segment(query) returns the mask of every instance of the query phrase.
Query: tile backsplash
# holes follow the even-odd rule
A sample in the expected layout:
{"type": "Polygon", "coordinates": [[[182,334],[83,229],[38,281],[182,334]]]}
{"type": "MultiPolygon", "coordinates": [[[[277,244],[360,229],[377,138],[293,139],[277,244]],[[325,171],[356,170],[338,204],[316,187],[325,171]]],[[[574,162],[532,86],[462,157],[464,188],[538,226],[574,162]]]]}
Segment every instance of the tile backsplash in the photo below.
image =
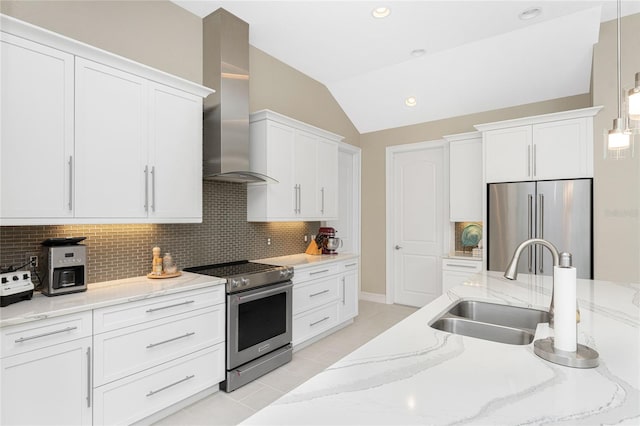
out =
{"type": "Polygon", "coordinates": [[[304,252],[308,243],[304,241],[304,236],[317,233],[319,222],[258,223],[246,221],[246,185],[225,182],[203,181],[203,222],[196,224],[57,225],[53,226],[0,226],[0,267],[5,268],[11,265],[19,266],[27,262],[29,256],[38,255],[40,264],[44,262],[40,243],[47,238],[75,236],[88,237],[83,243],[87,246],[88,268],[88,283],[146,275],[151,270],[152,248],[159,245],[163,254],[170,252],[179,268],[247,259],[256,259],[304,252]],[[266,245],[269,237],[272,244],[266,245]]]}

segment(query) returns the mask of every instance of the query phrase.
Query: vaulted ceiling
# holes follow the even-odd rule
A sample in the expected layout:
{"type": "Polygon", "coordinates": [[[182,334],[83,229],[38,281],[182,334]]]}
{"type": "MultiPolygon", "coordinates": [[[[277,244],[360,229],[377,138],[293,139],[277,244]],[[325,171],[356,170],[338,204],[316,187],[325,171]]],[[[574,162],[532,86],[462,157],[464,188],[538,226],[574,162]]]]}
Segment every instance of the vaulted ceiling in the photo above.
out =
{"type": "MultiPolygon", "coordinates": [[[[593,45],[598,41],[600,22],[616,18],[616,2],[612,0],[568,1],[553,0],[471,1],[259,1],[171,0],[176,4],[202,17],[222,7],[250,24],[250,44],[326,85],[360,133],[364,133],[479,112],[580,94],[589,92],[593,45]],[[371,11],[385,5],[390,12],[386,18],[374,18],[371,11]],[[539,9],[538,15],[523,20],[520,14],[530,15],[533,8],[539,9]],[[415,98],[415,106],[407,106],[405,100],[410,97],[415,98]]],[[[640,1],[624,0],[622,4],[622,16],[640,12],[640,1]]]]}

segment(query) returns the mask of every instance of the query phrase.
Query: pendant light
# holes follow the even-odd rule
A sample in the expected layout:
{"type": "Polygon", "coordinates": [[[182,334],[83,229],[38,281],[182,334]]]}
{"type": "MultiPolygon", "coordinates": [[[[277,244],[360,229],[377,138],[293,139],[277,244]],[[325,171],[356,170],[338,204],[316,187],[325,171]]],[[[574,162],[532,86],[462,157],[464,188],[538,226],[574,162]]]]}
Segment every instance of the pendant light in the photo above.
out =
{"type": "Polygon", "coordinates": [[[628,103],[628,111],[630,120],[636,120],[640,121],[640,72],[635,73],[635,87],[629,90],[627,99],[628,103]]]}
{"type": "Polygon", "coordinates": [[[626,118],[622,116],[621,83],[620,47],[620,31],[621,9],[621,0],[617,0],[617,90],[618,112],[617,118],[613,122],[613,129],[609,130],[607,137],[607,148],[610,153],[612,153],[614,158],[621,158],[624,156],[622,152],[630,147],[630,133],[627,128],[626,123],[626,118]]]}

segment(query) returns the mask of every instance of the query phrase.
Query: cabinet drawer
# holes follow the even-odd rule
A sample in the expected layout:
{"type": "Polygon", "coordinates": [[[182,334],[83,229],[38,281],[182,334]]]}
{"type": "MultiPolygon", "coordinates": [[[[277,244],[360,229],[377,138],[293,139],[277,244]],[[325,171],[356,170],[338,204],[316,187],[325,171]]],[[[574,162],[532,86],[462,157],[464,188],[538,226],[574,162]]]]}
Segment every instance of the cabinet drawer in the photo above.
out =
{"type": "Polygon", "coordinates": [[[339,265],[339,272],[353,271],[357,271],[358,269],[359,259],[355,258],[357,259],[353,259],[342,262],[339,265]]]}
{"type": "Polygon", "coordinates": [[[23,324],[1,328],[2,357],[9,356],[85,337],[90,337],[92,333],[92,324],[91,311],[40,320],[23,324]]]}
{"type": "Polygon", "coordinates": [[[131,424],[184,399],[219,383],[224,380],[225,362],[224,344],[222,343],[123,379],[94,389],[93,425],[110,425],[131,424]]]}
{"type": "Polygon", "coordinates": [[[339,267],[338,263],[334,262],[322,265],[311,268],[304,268],[302,269],[294,267],[294,276],[292,280],[294,284],[324,277],[336,274],[339,272],[339,267]]]}
{"type": "Polygon", "coordinates": [[[206,289],[183,292],[170,295],[136,301],[123,304],[94,310],[94,334],[97,334],[175,315],[196,309],[225,303],[225,295],[224,284],[206,289]]]}
{"type": "Polygon", "coordinates": [[[465,272],[471,274],[482,271],[482,261],[471,261],[448,259],[442,259],[442,269],[450,271],[465,272]]]}
{"type": "Polygon", "coordinates": [[[338,294],[339,276],[331,276],[326,278],[312,281],[294,286],[293,291],[293,315],[300,313],[338,299],[338,294]]]}
{"type": "Polygon", "coordinates": [[[193,312],[106,333],[94,336],[94,376],[95,386],[101,385],[195,351],[224,341],[225,335],[224,323],[225,319],[225,309],[223,304],[193,312]]]}
{"type": "Polygon", "coordinates": [[[313,337],[337,325],[338,313],[338,306],[337,302],[310,312],[299,315],[293,319],[293,344],[294,346],[303,342],[308,339],[313,337]]]}

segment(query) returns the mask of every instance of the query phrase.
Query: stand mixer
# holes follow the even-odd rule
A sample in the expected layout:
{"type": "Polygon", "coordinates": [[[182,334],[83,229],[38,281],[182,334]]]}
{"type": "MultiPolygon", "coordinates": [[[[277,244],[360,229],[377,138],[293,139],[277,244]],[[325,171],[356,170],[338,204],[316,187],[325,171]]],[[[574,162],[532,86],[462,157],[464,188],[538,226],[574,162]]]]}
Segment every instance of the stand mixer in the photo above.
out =
{"type": "Polygon", "coordinates": [[[322,248],[322,254],[337,254],[336,250],[340,247],[342,247],[342,240],[334,236],[338,231],[331,227],[320,227],[316,238],[316,242],[318,246],[322,248]]]}

